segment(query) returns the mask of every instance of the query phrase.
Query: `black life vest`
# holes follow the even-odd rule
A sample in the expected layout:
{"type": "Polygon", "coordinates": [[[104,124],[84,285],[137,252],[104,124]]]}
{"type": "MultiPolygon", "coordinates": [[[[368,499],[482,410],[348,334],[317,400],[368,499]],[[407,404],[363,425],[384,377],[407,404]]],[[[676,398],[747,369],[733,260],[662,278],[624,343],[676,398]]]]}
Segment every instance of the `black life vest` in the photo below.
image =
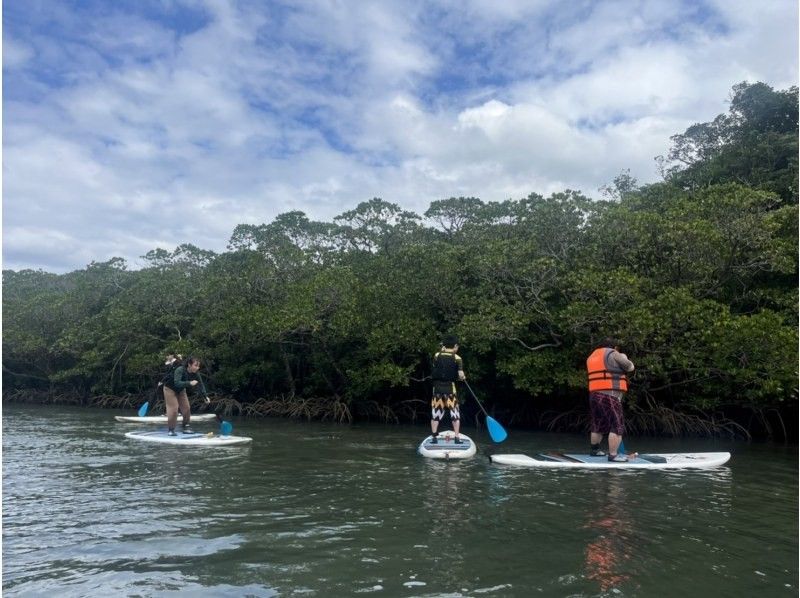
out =
{"type": "MultiPolygon", "coordinates": [[[[169,368],[168,372],[162,377],[161,383],[165,386],[175,391],[174,380],[175,371],[184,364],[178,362],[174,362],[169,368]]],[[[186,372],[185,368],[183,372],[186,372]]],[[[184,374],[184,380],[186,377],[184,374]]]]}
{"type": "Polygon", "coordinates": [[[443,350],[435,354],[433,359],[432,380],[435,382],[456,382],[459,380],[458,373],[460,369],[460,365],[461,359],[453,352],[443,350]]]}

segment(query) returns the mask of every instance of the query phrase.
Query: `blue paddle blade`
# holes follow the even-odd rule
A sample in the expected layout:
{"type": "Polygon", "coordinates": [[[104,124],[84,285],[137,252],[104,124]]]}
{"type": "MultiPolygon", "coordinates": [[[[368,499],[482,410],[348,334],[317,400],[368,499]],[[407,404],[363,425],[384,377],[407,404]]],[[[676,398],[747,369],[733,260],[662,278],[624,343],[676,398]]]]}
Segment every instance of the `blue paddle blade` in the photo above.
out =
{"type": "Polygon", "coordinates": [[[148,410],[149,406],[149,402],[145,402],[139,409],[138,412],[138,416],[143,418],[146,414],[148,410]]]}
{"type": "Polygon", "coordinates": [[[231,423],[227,421],[223,421],[220,425],[220,434],[223,436],[229,436],[232,432],[233,427],[231,423]]]}
{"type": "Polygon", "coordinates": [[[618,454],[622,454],[623,456],[625,453],[624,441],[620,441],[620,444],[618,448],[618,454]]]}
{"type": "Polygon", "coordinates": [[[486,417],[486,421],[489,433],[492,439],[496,443],[500,443],[504,441],[507,437],[507,433],[503,427],[492,417],[487,415],[486,417]]]}

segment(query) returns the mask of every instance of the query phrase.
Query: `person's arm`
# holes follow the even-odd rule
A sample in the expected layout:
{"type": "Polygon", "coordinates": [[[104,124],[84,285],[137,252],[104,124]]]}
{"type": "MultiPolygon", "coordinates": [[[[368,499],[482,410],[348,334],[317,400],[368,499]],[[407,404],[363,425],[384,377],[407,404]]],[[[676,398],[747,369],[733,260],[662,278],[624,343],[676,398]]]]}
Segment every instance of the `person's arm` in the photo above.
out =
{"type": "Polygon", "coordinates": [[[189,381],[184,379],[185,366],[180,366],[176,368],[173,377],[173,382],[174,386],[178,392],[186,389],[192,385],[189,381]]]}
{"type": "Polygon", "coordinates": [[[629,373],[633,372],[635,368],[633,362],[628,359],[627,355],[615,350],[615,351],[611,353],[611,357],[622,371],[629,373]]]}
{"type": "Polygon", "coordinates": [[[463,381],[467,380],[463,369],[463,361],[461,357],[457,355],[455,356],[458,369],[458,374],[459,380],[463,381]]]}

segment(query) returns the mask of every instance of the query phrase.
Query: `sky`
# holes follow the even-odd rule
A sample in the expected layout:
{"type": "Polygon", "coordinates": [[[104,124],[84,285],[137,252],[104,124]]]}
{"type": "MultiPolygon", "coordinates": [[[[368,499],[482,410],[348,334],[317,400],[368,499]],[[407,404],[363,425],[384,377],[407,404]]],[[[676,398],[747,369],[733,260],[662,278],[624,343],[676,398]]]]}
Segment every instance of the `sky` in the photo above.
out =
{"type": "Polygon", "coordinates": [[[116,257],[126,258],[130,270],[147,265],[141,256],[158,247],[171,251],[184,242],[222,253],[236,225],[269,223],[279,214],[299,209],[312,220],[327,221],[376,196],[422,215],[434,200],[467,195],[494,202],[574,189],[600,199],[599,189],[627,169],[643,185],[660,179],[654,157],[668,153],[672,136],[727,111],[733,84],[761,81],[781,90],[798,84],[798,4],[796,0],[388,0],[373,2],[356,0],[3,0],[2,208],[3,268],[68,272],[116,257]]]}

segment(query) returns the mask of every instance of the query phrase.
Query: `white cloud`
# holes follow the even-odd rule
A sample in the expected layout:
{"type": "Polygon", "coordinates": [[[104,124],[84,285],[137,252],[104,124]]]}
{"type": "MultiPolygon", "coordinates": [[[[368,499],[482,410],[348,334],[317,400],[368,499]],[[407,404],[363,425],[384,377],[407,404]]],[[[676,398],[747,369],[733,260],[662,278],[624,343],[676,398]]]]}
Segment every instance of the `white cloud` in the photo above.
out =
{"type": "MultiPolygon", "coordinates": [[[[327,220],[376,195],[422,213],[433,199],[469,194],[491,201],[574,188],[592,195],[625,168],[645,183],[656,179],[653,157],[669,150],[669,136],[724,111],[731,86],[744,79],[764,81],[782,89],[797,82],[797,7],[791,2],[717,2],[708,6],[687,2],[628,1],[579,4],[557,2],[445,2],[434,9],[422,2],[233,3],[212,0],[182,4],[203,14],[189,33],[172,30],[166,21],[117,11],[104,16],[71,13],[68,6],[53,2],[53,17],[69,33],[60,39],[39,33],[4,40],[6,87],[4,143],[4,268],[39,267],[61,271],[120,254],[135,265],[147,250],[188,242],[222,252],[235,224],[267,222],[283,211],[302,210],[313,219],[327,220]]],[[[18,8],[8,19],[23,19],[26,10],[18,8]]]]}
{"type": "Polygon", "coordinates": [[[28,45],[14,38],[7,33],[4,33],[2,50],[3,64],[3,69],[14,69],[22,67],[29,62],[36,52],[28,45]]]}

